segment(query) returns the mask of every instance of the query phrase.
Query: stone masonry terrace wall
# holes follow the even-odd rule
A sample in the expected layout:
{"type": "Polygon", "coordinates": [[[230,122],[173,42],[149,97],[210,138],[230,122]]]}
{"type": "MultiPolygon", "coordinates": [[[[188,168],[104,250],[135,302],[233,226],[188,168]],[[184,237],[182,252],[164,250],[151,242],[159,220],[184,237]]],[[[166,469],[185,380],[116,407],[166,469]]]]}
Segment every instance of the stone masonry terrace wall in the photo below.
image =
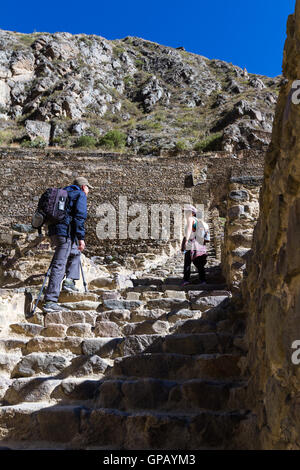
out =
{"type": "Polygon", "coordinates": [[[224,243],[222,249],[222,265],[223,271],[227,284],[231,289],[235,288],[238,289],[243,276],[246,265],[246,260],[250,250],[252,241],[254,227],[257,222],[259,210],[259,194],[262,181],[261,177],[246,177],[239,178],[236,176],[231,178],[228,187],[227,212],[224,237],[224,243]]]}
{"type": "Polygon", "coordinates": [[[40,195],[47,187],[68,185],[78,175],[86,175],[95,189],[91,191],[88,198],[87,243],[89,254],[102,254],[116,252],[134,252],[146,250],[151,246],[160,246],[161,240],[140,239],[136,240],[99,240],[96,234],[97,216],[96,211],[99,204],[110,203],[116,210],[118,219],[119,196],[126,196],[128,206],[134,203],[142,203],[147,205],[150,220],[150,204],[183,204],[187,202],[202,203],[213,208],[227,198],[227,182],[234,170],[243,173],[243,168],[252,168],[253,174],[262,170],[264,156],[262,152],[254,151],[242,151],[234,155],[224,152],[216,152],[204,155],[200,155],[194,152],[186,152],[180,155],[142,156],[123,154],[112,154],[87,151],[10,149],[0,149],[0,175],[2,182],[0,203],[1,231],[6,230],[14,223],[29,223],[40,195]],[[204,179],[190,188],[185,187],[185,177],[191,173],[199,174],[199,168],[203,170],[204,179]]]}
{"type": "Polygon", "coordinates": [[[254,231],[252,247],[253,254],[247,264],[247,276],[243,285],[243,300],[247,317],[247,337],[249,348],[246,365],[250,375],[248,390],[249,407],[257,414],[257,428],[255,433],[260,441],[261,449],[300,450],[300,413],[299,400],[300,378],[299,353],[300,327],[300,160],[300,106],[297,102],[299,95],[299,85],[295,91],[297,100],[293,99],[294,82],[300,78],[300,1],[296,0],[296,13],[288,18],[287,39],[284,52],[283,71],[286,81],[280,92],[273,128],[272,140],[266,158],[263,183],[260,198],[260,216],[254,231]]]}

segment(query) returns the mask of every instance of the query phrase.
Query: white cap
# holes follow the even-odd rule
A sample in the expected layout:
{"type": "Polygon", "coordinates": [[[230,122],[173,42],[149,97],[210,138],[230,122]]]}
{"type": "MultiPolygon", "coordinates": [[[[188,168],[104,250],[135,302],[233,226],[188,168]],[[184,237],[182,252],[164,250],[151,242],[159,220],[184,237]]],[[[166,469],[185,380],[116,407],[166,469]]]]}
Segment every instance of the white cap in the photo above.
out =
{"type": "Polygon", "coordinates": [[[195,213],[197,213],[197,210],[193,205],[189,204],[190,205],[185,205],[184,210],[185,211],[191,211],[195,213]]]}

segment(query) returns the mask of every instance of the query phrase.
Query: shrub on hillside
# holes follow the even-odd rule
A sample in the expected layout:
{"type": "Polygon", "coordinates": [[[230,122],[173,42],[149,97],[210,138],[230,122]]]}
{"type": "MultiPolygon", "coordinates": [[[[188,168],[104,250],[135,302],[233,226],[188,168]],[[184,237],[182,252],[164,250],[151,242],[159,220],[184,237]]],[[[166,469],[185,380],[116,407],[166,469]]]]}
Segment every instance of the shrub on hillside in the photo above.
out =
{"type": "Polygon", "coordinates": [[[120,149],[124,147],[126,143],[126,138],[127,140],[126,134],[122,133],[121,131],[115,130],[111,130],[101,137],[98,142],[98,146],[103,148],[110,149],[120,149]]]}
{"type": "Polygon", "coordinates": [[[221,144],[223,136],[222,132],[218,132],[207,137],[194,145],[194,150],[201,152],[212,151],[221,150],[221,144]]]}
{"type": "Polygon", "coordinates": [[[75,140],[74,147],[94,148],[95,148],[97,142],[95,138],[96,137],[84,135],[75,140]]]}
{"type": "Polygon", "coordinates": [[[37,137],[33,140],[26,139],[22,141],[21,146],[25,148],[45,148],[47,144],[46,144],[45,140],[41,137],[37,137]]]}
{"type": "Polygon", "coordinates": [[[185,141],[181,140],[180,140],[176,142],[175,147],[174,147],[176,151],[183,151],[187,149],[187,146],[185,141]]]}
{"type": "Polygon", "coordinates": [[[0,145],[8,145],[13,141],[13,137],[14,137],[12,132],[8,130],[2,130],[4,131],[0,131],[0,145]]]}

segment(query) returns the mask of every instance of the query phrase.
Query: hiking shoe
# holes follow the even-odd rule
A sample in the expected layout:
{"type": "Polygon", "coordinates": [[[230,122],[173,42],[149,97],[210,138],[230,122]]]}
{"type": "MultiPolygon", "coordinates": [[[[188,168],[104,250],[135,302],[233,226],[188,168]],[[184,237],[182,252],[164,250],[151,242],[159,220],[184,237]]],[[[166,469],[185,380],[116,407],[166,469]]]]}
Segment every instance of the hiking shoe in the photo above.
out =
{"type": "Polygon", "coordinates": [[[79,288],[78,290],[75,286],[75,281],[72,279],[66,278],[63,282],[62,289],[63,291],[72,292],[70,293],[75,293],[79,292],[79,288]]]}
{"type": "Polygon", "coordinates": [[[199,281],[199,286],[204,287],[208,285],[209,284],[205,281],[199,281]]]}
{"type": "Polygon", "coordinates": [[[63,310],[61,306],[55,302],[51,301],[46,301],[44,305],[43,306],[43,312],[46,313],[54,312],[58,312],[63,310]]]}
{"type": "Polygon", "coordinates": [[[181,287],[183,287],[190,284],[190,282],[188,281],[182,281],[180,284],[181,287]]]}

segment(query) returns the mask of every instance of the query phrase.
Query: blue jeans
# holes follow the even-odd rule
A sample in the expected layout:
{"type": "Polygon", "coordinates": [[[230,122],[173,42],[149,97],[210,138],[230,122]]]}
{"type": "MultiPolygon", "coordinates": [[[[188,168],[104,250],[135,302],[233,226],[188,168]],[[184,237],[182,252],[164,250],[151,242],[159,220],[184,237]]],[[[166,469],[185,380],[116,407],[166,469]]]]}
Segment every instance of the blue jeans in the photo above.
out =
{"type": "Polygon", "coordinates": [[[48,285],[45,296],[45,301],[50,301],[57,302],[59,297],[61,287],[61,283],[65,275],[68,278],[75,280],[80,279],[80,256],[81,252],[79,251],[76,243],[69,238],[52,234],[51,241],[52,246],[55,246],[55,251],[52,263],[51,271],[48,285]]]}

